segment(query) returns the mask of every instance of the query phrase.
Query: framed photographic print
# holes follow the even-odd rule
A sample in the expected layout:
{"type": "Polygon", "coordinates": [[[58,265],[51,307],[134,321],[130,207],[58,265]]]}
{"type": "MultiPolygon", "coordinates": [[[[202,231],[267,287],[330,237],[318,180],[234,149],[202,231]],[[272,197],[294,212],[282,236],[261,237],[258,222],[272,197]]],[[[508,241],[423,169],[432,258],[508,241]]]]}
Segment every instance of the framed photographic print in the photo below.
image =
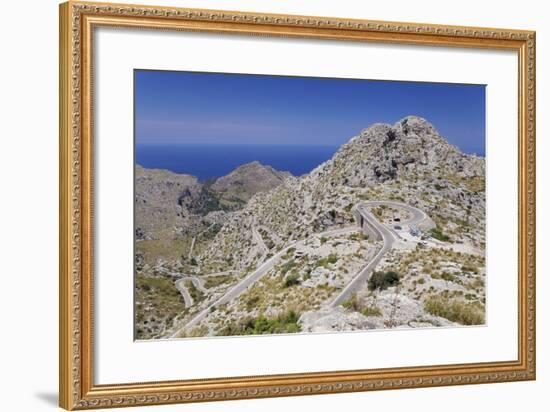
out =
{"type": "Polygon", "coordinates": [[[60,405],[68,410],[529,380],[535,379],[535,32],[528,31],[98,3],[70,2],[60,5],[60,405]]]}

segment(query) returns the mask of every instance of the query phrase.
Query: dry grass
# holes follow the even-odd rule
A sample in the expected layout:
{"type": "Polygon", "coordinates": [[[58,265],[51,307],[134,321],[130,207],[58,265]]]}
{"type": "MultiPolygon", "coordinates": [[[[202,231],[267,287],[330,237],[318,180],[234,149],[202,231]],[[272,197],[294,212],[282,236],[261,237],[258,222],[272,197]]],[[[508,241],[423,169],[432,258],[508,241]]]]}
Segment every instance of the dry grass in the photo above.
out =
{"type": "Polygon", "coordinates": [[[442,317],[454,322],[464,325],[481,325],[485,323],[485,317],[484,306],[479,303],[467,303],[461,300],[438,296],[430,296],[424,303],[424,307],[427,312],[433,315],[442,317]]]}

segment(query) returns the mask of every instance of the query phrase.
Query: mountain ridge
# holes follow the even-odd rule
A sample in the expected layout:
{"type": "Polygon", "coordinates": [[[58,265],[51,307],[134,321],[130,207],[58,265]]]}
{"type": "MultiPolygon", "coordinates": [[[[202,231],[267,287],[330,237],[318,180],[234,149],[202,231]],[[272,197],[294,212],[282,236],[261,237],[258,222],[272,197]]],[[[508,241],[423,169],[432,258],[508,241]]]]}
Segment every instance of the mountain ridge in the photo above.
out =
{"type": "MultiPolygon", "coordinates": [[[[432,196],[442,203],[447,196],[461,202],[460,196],[465,196],[467,180],[484,177],[484,160],[476,156],[464,154],[455,146],[447,142],[426,119],[415,116],[407,116],[393,125],[379,123],[362,130],[360,134],[352,138],[339,149],[332,158],[323,163],[306,175],[285,180],[284,184],[266,193],[259,193],[252,197],[246,207],[230,216],[204,257],[210,259],[210,253],[218,259],[223,259],[223,255],[237,256],[242,266],[253,265],[256,253],[250,233],[253,224],[265,226],[268,237],[272,232],[280,245],[315,232],[354,221],[348,208],[359,200],[358,194],[359,190],[372,193],[360,193],[370,199],[401,198],[414,205],[422,205],[429,212],[440,214],[448,218],[453,215],[452,211],[436,211],[434,206],[435,200],[418,200],[416,195],[433,188],[426,196],[432,196]],[[247,248],[238,249],[240,235],[247,248]],[[414,187],[403,186],[401,180],[414,184],[414,187]],[[236,236],[230,232],[241,233],[236,236]],[[226,240],[224,234],[229,235],[226,240]]],[[[484,192],[482,202],[484,208],[484,192]]]]}
{"type": "MultiPolygon", "coordinates": [[[[258,190],[236,208],[221,208],[219,203],[208,209],[214,185],[195,185],[196,181],[186,178],[185,196],[178,199],[184,217],[169,235],[184,242],[163,243],[160,255],[164,257],[171,246],[176,251],[171,259],[150,260],[138,268],[138,279],[144,282],[170,277],[174,279],[192,278],[203,279],[207,291],[205,295],[194,292],[195,306],[182,308],[169,314],[160,311],[139,324],[144,336],[154,337],[171,336],[170,326],[187,322],[202,309],[207,314],[189,336],[239,334],[255,319],[299,318],[287,313],[303,314],[289,330],[329,331],[392,327],[396,325],[411,327],[453,325],[455,321],[440,316],[438,302],[431,304],[429,299],[453,299],[471,312],[468,322],[481,322],[484,304],[485,196],[485,160],[477,156],[466,154],[446,140],[427,120],[417,116],[408,116],[393,124],[376,123],[362,130],[339,148],[334,155],[307,174],[297,177],[279,171],[274,181],[279,184],[266,190],[258,190]],[[357,216],[353,213],[358,204],[376,202],[412,205],[427,215],[435,225],[421,233],[423,239],[396,240],[396,244],[378,264],[376,269],[398,274],[405,289],[392,287],[374,292],[365,288],[338,307],[331,308],[326,305],[379,250],[379,241],[357,234],[357,216]],[[235,299],[217,308],[207,306],[224,292],[256,270],[272,257],[277,257],[280,261],[235,299]],[[400,310],[394,307],[397,301],[402,305],[400,310]]],[[[251,162],[237,168],[220,180],[218,188],[240,188],[240,181],[256,183],[246,172],[264,166],[257,162],[251,162]]],[[[372,207],[371,213],[395,231],[396,221],[407,220],[407,211],[386,207],[372,207]]],[[[146,289],[139,291],[139,302],[154,307],[146,289]]],[[[262,168],[260,172],[270,175],[271,169],[262,168]]],[[[190,294],[195,286],[188,284],[190,294]]]]}

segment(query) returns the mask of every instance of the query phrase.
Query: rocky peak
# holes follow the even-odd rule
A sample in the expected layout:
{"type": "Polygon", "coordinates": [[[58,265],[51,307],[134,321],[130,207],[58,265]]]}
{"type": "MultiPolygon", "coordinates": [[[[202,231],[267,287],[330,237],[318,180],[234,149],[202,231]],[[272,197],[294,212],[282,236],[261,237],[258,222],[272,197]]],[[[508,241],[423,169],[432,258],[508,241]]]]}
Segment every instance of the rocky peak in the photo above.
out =
{"type": "Polygon", "coordinates": [[[428,121],[415,116],[409,116],[392,125],[386,124],[375,124],[364,130],[341,147],[330,160],[323,163],[308,174],[297,178],[288,178],[276,188],[256,194],[247,204],[245,208],[228,217],[224,226],[203,256],[204,259],[222,259],[228,255],[236,256],[243,267],[254,263],[258,250],[246,246],[254,243],[251,233],[251,227],[259,227],[273,244],[280,245],[338,225],[350,224],[353,218],[349,212],[351,206],[364,199],[394,199],[419,206],[427,212],[440,217],[439,223],[458,215],[462,220],[481,220],[484,202],[483,184],[485,173],[484,159],[464,154],[456,147],[447,142],[428,121]],[[469,207],[467,215],[464,209],[466,203],[469,207]]]}
{"type": "Polygon", "coordinates": [[[440,135],[433,125],[423,118],[415,116],[407,116],[393,125],[377,123],[361,131],[359,135],[353,138],[338,151],[334,158],[318,169],[323,175],[330,175],[342,178],[336,183],[356,187],[371,183],[382,182],[425,172],[436,174],[444,170],[449,173],[462,172],[466,170],[465,164],[471,165],[470,172],[474,174],[484,173],[481,169],[482,159],[475,160],[475,156],[466,155],[440,135]]]}
{"type": "Polygon", "coordinates": [[[435,136],[439,137],[438,133],[431,123],[429,123],[426,119],[416,116],[411,115],[404,118],[397,122],[392,128],[406,136],[410,135],[425,136],[435,136]]]}
{"type": "Polygon", "coordinates": [[[248,201],[255,193],[270,190],[282,184],[286,178],[292,175],[287,172],[281,172],[276,170],[270,166],[261,164],[258,160],[249,163],[241,165],[227,175],[219,178],[212,184],[211,189],[221,194],[225,197],[232,197],[244,202],[248,201]]]}
{"type": "Polygon", "coordinates": [[[358,138],[351,140],[356,144],[367,146],[372,150],[377,147],[382,148],[394,150],[399,150],[401,146],[409,146],[410,149],[420,149],[420,147],[438,145],[457,151],[459,150],[450,144],[443,138],[439,134],[432,124],[422,118],[415,116],[407,116],[393,125],[378,123],[362,130],[358,138]]]}

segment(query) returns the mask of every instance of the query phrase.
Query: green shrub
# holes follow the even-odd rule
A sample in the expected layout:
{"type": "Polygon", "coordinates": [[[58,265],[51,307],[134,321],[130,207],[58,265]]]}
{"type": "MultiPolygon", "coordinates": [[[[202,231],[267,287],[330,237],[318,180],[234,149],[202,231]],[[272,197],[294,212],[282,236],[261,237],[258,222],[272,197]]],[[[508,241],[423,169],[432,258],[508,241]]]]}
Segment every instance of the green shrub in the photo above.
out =
{"type": "Polygon", "coordinates": [[[377,289],[379,290],[383,290],[389,287],[399,285],[400,278],[399,274],[394,271],[388,271],[386,272],[374,272],[371,276],[368,281],[368,286],[369,290],[373,291],[377,289]]]}
{"type": "Polygon", "coordinates": [[[300,284],[300,277],[298,273],[292,273],[287,276],[286,277],[284,281],[284,287],[287,288],[295,285],[300,284]]]}
{"type": "Polygon", "coordinates": [[[296,266],[297,264],[294,259],[291,260],[282,265],[281,270],[281,274],[284,275],[290,270],[296,266]]]}
{"type": "Polygon", "coordinates": [[[332,264],[336,263],[338,260],[339,259],[337,255],[332,253],[326,257],[318,260],[316,263],[316,267],[321,266],[325,268],[328,268],[329,265],[332,264]]]}
{"type": "Polygon", "coordinates": [[[274,334],[281,333],[293,333],[300,332],[301,328],[298,322],[300,315],[294,311],[291,310],[275,318],[268,318],[262,315],[257,318],[246,318],[236,322],[231,322],[218,332],[220,336],[243,335],[274,334]]]}
{"type": "Polygon", "coordinates": [[[450,240],[449,236],[443,233],[441,228],[438,226],[435,228],[431,229],[430,234],[431,232],[432,237],[436,239],[441,241],[446,242],[450,240]]]}
{"type": "Polygon", "coordinates": [[[461,300],[447,298],[439,296],[430,296],[424,303],[424,307],[427,312],[433,315],[442,317],[454,322],[464,325],[480,325],[485,323],[484,306],[476,302],[468,303],[461,300]]]}

